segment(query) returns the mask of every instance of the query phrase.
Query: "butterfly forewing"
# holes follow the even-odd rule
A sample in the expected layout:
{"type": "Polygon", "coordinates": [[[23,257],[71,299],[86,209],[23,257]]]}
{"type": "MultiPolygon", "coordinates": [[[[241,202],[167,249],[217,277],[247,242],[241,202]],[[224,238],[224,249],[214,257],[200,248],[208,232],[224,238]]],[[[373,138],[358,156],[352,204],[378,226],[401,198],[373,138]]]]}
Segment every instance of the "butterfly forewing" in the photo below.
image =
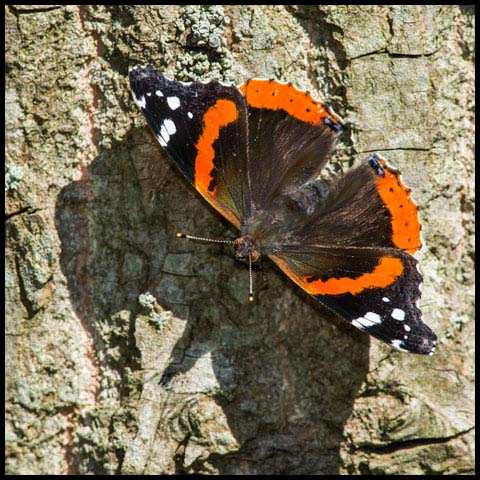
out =
{"type": "Polygon", "coordinates": [[[248,190],[245,172],[247,153],[247,146],[244,140],[247,126],[245,101],[238,88],[223,85],[218,82],[203,83],[197,82],[185,83],[169,80],[151,67],[138,67],[130,71],[130,85],[136,102],[142,111],[159,142],[182,172],[208,202],[236,226],[240,227],[241,219],[248,215],[249,201],[246,197],[248,190]]]}

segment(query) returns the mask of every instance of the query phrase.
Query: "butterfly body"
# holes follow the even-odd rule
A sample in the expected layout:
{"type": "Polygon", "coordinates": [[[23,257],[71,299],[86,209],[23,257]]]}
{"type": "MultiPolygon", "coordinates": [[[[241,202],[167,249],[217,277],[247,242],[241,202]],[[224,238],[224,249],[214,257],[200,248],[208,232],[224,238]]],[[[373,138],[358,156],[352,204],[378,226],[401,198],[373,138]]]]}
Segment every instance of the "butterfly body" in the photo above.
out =
{"type": "Polygon", "coordinates": [[[234,241],[234,246],[235,258],[246,263],[249,263],[249,257],[252,264],[259,261],[261,254],[260,248],[255,238],[249,235],[245,235],[238,238],[234,241]]]}

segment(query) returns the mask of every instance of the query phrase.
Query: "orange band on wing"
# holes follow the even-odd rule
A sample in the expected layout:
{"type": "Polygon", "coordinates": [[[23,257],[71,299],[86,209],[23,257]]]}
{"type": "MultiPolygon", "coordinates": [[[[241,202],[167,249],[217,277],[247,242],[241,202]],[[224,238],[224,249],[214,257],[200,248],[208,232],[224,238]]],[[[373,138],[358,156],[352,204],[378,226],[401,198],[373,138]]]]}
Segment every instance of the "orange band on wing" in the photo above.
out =
{"type": "Polygon", "coordinates": [[[340,277],[342,278],[331,278],[324,281],[320,280],[308,281],[306,280],[312,276],[301,276],[284,260],[272,255],[271,258],[291,279],[311,295],[336,295],[348,293],[355,295],[366,289],[375,288],[384,288],[394,283],[403,271],[403,265],[400,259],[393,257],[382,257],[379,263],[372,272],[368,272],[356,278],[340,277]]]}
{"type": "Polygon", "coordinates": [[[203,194],[215,195],[216,185],[213,189],[209,190],[210,184],[213,178],[211,173],[214,169],[214,162],[215,152],[213,146],[214,142],[219,138],[220,129],[237,120],[238,116],[238,111],[236,105],[233,101],[225,99],[220,99],[211,107],[207,111],[203,117],[204,130],[195,146],[198,152],[195,161],[195,187],[203,194]]]}
{"type": "Polygon", "coordinates": [[[219,137],[220,129],[237,120],[238,118],[238,112],[236,104],[232,101],[227,99],[220,99],[211,107],[207,111],[203,117],[203,131],[195,146],[197,150],[197,154],[195,160],[194,184],[196,188],[209,203],[237,228],[240,228],[240,222],[238,216],[224,205],[220,199],[216,200],[217,186],[211,181],[215,179],[212,175],[215,168],[214,162],[215,154],[213,145],[219,137]]]}
{"type": "Polygon", "coordinates": [[[328,117],[335,123],[342,124],[339,117],[326,109],[323,102],[315,101],[308,92],[303,92],[288,84],[283,84],[273,80],[261,80],[253,79],[239,87],[240,90],[245,97],[248,105],[257,108],[263,108],[273,110],[277,110],[281,109],[297,119],[311,124],[318,125],[323,124],[322,119],[328,117]]]}
{"type": "Polygon", "coordinates": [[[388,209],[392,218],[392,225],[393,243],[399,248],[413,254],[421,247],[420,228],[417,207],[411,198],[409,189],[401,182],[399,173],[387,165],[385,161],[379,159],[380,165],[384,171],[385,175],[376,177],[377,190],[383,202],[388,209]]]}

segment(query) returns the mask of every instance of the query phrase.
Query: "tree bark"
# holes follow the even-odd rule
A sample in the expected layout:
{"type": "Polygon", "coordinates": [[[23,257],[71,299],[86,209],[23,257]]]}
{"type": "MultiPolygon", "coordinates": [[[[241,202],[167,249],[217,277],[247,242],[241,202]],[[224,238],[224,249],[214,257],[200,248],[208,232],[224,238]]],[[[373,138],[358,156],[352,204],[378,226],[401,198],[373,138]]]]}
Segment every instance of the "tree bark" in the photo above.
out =
{"type": "Polygon", "coordinates": [[[474,6],[21,6],[6,6],[6,454],[7,474],[158,474],[163,473],[282,474],[473,474],[474,228],[473,140],[474,122],[474,6]],[[184,81],[217,79],[238,84],[251,77],[277,78],[312,92],[316,98],[328,99],[349,125],[325,173],[334,177],[376,150],[400,170],[419,207],[425,246],[419,259],[424,278],[421,303],[424,318],[440,339],[435,355],[423,357],[397,352],[369,337],[323,309],[266,260],[255,273],[256,303],[248,303],[248,273],[224,247],[179,241],[174,234],[179,230],[202,236],[235,236],[235,231],[200,198],[169,162],[130,97],[127,68],[150,63],[171,77],[184,81]]]}

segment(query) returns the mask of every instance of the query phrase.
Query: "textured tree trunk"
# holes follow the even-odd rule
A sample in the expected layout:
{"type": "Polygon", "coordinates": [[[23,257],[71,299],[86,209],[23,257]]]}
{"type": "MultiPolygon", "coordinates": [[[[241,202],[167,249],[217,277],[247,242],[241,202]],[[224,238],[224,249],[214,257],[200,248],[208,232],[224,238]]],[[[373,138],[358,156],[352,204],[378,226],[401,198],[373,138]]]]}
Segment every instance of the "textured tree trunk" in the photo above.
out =
{"type": "Polygon", "coordinates": [[[453,474],[473,472],[474,229],[473,144],[474,114],[474,9],[460,6],[111,6],[15,6],[6,7],[6,226],[6,358],[7,365],[6,456],[8,474],[157,474],[161,473],[368,474],[453,474]],[[232,236],[236,233],[194,191],[168,161],[131,99],[127,80],[128,66],[149,63],[179,80],[210,79],[239,83],[253,76],[287,80],[329,101],[349,125],[326,172],[333,177],[376,150],[401,170],[419,206],[425,247],[419,261],[424,277],[422,302],[423,318],[440,336],[435,355],[426,357],[400,353],[356,330],[312,301],[266,260],[255,274],[256,303],[248,303],[248,273],[227,248],[176,240],[177,229],[204,236],[232,236]]]}

